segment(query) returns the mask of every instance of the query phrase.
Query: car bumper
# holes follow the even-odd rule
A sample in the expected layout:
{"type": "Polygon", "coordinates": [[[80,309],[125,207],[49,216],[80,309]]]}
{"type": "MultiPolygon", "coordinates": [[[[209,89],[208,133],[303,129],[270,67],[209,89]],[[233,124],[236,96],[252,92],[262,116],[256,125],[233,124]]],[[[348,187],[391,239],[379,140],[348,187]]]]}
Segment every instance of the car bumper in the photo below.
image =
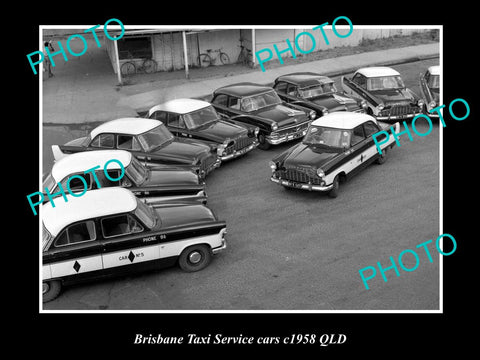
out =
{"type": "Polygon", "coordinates": [[[279,179],[275,177],[272,176],[270,179],[271,181],[280,185],[298,189],[306,190],[311,191],[316,191],[325,192],[331,190],[333,186],[333,184],[324,186],[319,185],[307,184],[295,182],[289,180],[279,179]]]}
{"type": "Polygon", "coordinates": [[[393,121],[403,119],[409,119],[413,118],[418,115],[423,113],[418,112],[420,113],[413,113],[405,114],[390,116],[375,116],[377,120],[384,121],[393,121]]]}
{"type": "Polygon", "coordinates": [[[221,158],[217,158],[212,164],[204,169],[200,169],[198,173],[198,174],[202,179],[216,168],[220,167],[222,161],[221,158]]]}
{"type": "Polygon", "coordinates": [[[225,239],[222,239],[222,245],[218,247],[214,248],[212,248],[212,254],[215,255],[225,250],[227,246],[226,241],[225,239]]]}
{"type": "Polygon", "coordinates": [[[301,131],[292,133],[277,137],[267,136],[265,138],[268,143],[272,145],[276,145],[285,142],[297,139],[306,135],[307,129],[301,131]]]}
{"type": "Polygon", "coordinates": [[[253,143],[246,147],[239,150],[237,150],[233,152],[232,153],[221,157],[221,161],[225,161],[233,159],[243,155],[248,152],[249,152],[254,149],[258,146],[258,141],[254,141],[253,143]]]}

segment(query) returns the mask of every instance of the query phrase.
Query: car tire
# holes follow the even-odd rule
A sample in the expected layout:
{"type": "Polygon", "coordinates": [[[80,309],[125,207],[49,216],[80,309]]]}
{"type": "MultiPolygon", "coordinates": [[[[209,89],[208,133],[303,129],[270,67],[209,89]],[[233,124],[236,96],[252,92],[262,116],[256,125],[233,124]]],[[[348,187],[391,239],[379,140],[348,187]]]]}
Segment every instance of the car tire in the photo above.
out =
{"type": "Polygon", "coordinates": [[[265,135],[260,133],[259,135],[258,133],[258,137],[259,145],[257,147],[262,150],[268,150],[270,148],[271,144],[269,144],[266,140],[265,135]]]}
{"type": "Polygon", "coordinates": [[[44,281],[43,284],[43,289],[42,293],[43,303],[51,301],[55,299],[60,294],[62,286],[61,282],[58,280],[55,280],[51,281],[44,281]]]}
{"type": "Polygon", "coordinates": [[[206,245],[193,245],[183,250],[179,258],[178,262],[180,267],[183,271],[190,272],[200,271],[201,270],[208,266],[211,261],[212,255],[211,249],[206,245]]]}
{"type": "Polygon", "coordinates": [[[332,189],[328,192],[328,196],[332,198],[336,198],[338,196],[339,186],[339,175],[336,175],[333,181],[333,185],[332,189]]]}
{"type": "Polygon", "coordinates": [[[382,155],[378,155],[380,156],[376,159],[376,163],[381,165],[382,164],[386,162],[388,155],[388,148],[386,148],[382,150],[382,155]]]}

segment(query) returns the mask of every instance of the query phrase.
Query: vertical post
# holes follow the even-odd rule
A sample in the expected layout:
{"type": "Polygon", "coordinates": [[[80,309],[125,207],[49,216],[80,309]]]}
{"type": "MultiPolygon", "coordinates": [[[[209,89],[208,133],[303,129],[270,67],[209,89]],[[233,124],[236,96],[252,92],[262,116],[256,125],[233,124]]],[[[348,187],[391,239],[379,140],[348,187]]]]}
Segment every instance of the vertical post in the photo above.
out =
{"type": "Polygon", "coordinates": [[[189,78],[189,74],[188,61],[188,57],[186,40],[186,36],[185,31],[182,31],[183,45],[184,56],[185,70],[185,75],[188,80],[189,78]]]}
{"type": "Polygon", "coordinates": [[[252,58],[253,66],[255,69],[256,63],[256,58],[255,54],[256,50],[256,45],[255,30],[256,29],[252,28],[252,58]]]}
{"type": "Polygon", "coordinates": [[[115,41],[113,41],[114,46],[115,62],[117,73],[117,78],[120,85],[122,84],[122,78],[120,68],[119,59],[119,55],[117,41],[116,39],[115,41]]]}

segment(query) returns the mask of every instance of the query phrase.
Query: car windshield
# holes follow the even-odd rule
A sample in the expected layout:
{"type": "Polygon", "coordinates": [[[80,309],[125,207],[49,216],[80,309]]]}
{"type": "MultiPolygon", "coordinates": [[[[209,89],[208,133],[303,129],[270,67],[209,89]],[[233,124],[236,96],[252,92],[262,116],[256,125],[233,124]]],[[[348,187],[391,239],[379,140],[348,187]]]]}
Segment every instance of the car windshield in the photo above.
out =
{"type": "Polygon", "coordinates": [[[327,147],[344,148],[349,146],[350,142],[351,132],[348,130],[332,128],[325,127],[319,126],[310,126],[302,142],[307,145],[318,145],[327,147]]]}
{"type": "Polygon", "coordinates": [[[53,177],[51,173],[44,179],[43,184],[43,188],[47,188],[51,192],[56,184],[56,182],[53,177]]]}
{"type": "Polygon", "coordinates": [[[165,126],[166,125],[162,124],[153,129],[142,134],[138,135],[138,139],[145,151],[148,152],[152,151],[155,148],[160,147],[173,140],[174,136],[171,133],[165,126]]]}
{"type": "Polygon", "coordinates": [[[251,112],[271,105],[280,104],[281,100],[274,90],[261,94],[248,97],[241,99],[241,110],[245,112],[251,112]]]}
{"type": "Polygon", "coordinates": [[[132,159],[130,165],[127,166],[125,170],[128,177],[138,186],[142,184],[146,179],[148,174],[148,170],[135,158],[132,155],[132,159]]]}
{"type": "Polygon", "coordinates": [[[367,82],[367,90],[374,91],[374,90],[395,89],[404,88],[405,86],[400,76],[382,76],[384,77],[379,77],[369,78],[367,82]]]}
{"type": "Polygon", "coordinates": [[[45,248],[48,243],[52,237],[52,236],[46,228],[42,221],[42,249],[46,250],[45,249],[45,248]]]}
{"type": "Polygon", "coordinates": [[[139,199],[137,197],[137,207],[135,211],[135,213],[140,220],[150,229],[152,229],[156,224],[158,219],[158,221],[160,220],[151,206],[144,203],[139,199]]]}
{"type": "Polygon", "coordinates": [[[192,129],[200,127],[204,125],[215,121],[219,119],[219,116],[215,109],[210,104],[210,106],[188,113],[183,115],[187,128],[192,129]]]}
{"type": "Polygon", "coordinates": [[[338,91],[337,90],[333,82],[328,82],[330,83],[326,83],[312,86],[299,89],[298,92],[299,92],[299,96],[303,98],[310,98],[329,93],[333,93],[338,91]]]}
{"type": "Polygon", "coordinates": [[[429,88],[438,89],[440,86],[440,76],[438,75],[431,75],[429,78],[428,82],[428,86],[429,88]]]}

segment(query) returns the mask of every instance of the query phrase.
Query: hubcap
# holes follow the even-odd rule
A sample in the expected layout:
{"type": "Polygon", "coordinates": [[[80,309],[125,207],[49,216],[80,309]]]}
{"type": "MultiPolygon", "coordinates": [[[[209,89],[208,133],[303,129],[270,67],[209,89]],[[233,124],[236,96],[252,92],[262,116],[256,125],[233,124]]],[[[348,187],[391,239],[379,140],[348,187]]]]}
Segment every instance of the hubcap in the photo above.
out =
{"type": "Polygon", "coordinates": [[[194,264],[196,264],[201,261],[202,256],[199,252],[195,251],[189,254],[189,261],[194,264]]]}
{"type": "Polygon", "coordinates": [[[49,288],[49,284],[44,282],[43,285],[42,294],[44,294],[48,292],[49,288]]]}

